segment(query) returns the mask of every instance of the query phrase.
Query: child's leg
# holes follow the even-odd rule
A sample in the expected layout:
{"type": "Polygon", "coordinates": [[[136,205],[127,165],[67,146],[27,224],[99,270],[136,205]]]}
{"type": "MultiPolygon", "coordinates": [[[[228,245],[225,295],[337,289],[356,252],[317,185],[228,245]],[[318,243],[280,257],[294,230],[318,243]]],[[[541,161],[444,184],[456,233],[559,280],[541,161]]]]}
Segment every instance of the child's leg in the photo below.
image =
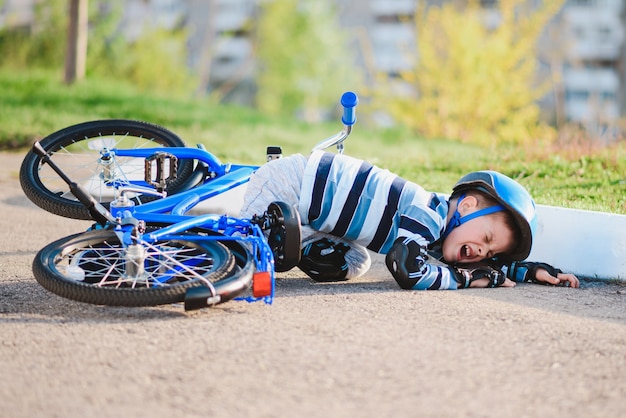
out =
{"type": "MultiPolygon", "coordinates": [[[[261,215],[266,211],[270,203],[277,201],[282,201],[297,208],[300,197],[300,191],[304,169],[307,159],[300,154],[273,160],[262,166],[251,177],[244,196],[244,201],[240,213],[241,217],[250,218],[254,215],[261,215]]],[[[314,230],[305,224],[302,228],[302,249],[309,244],[325,238],[334,243],[343,248],[348,247],[347,251],[342,252],[342,264],[347,264],[347,271],[343,279],[359,277],[370,268],[371,260],[367,249],[359,245],[335,236],[314,230]]],[[[316,260],[311,258],[309,261],[314,265],[316,260]]],[[[328,248],[322,252],[327,253],[328,248]]]]}
{"type": "Polygon", "coordinates": [[[371,259],[368,250],[364,247],[351,241],[332,235],[312,229],[309,225],[304,225],[302,228],[302,236],[303,260],[301,260],[299,267],[315,280],[322,281],[328,281],[345,280],[358,277],[362,275],[368,271],[371,265],[371,259]],[[315,264],[323,265],[328,263],[343,264],[334,266],[338,269],[342,268],[344,263],[347,267],[347,271],[342,273],[338,272],[331,272],[331,277],[326,277],[312,273],[317,270],[315,264]],[[316,244],[320,247],[316,250],[308,252],[309,245],[315,246],[316,244]],[[332,254],[333,250],[337,250],[341,254],[338,258],[336,254],[332,254]],[[338,274],[339,278],[332,279],[334,274],[338,274]],[[337,259],[342,260],[337,263],[337,259]]]}
{"type": "Polygon", "coordinates": [[[300,190],[304,168],[306,164],[306,157],[298,154],[287,157],[273,160],[261,166],[252,176],[247,187],[244,197],[244,201],[240,212],[240,216],[246,218],[250,218],[254,215],[261,215],[266,211],[270,203],[277,201],[282,201],[294,206],[297,210],[300,196],[300,190]]]}

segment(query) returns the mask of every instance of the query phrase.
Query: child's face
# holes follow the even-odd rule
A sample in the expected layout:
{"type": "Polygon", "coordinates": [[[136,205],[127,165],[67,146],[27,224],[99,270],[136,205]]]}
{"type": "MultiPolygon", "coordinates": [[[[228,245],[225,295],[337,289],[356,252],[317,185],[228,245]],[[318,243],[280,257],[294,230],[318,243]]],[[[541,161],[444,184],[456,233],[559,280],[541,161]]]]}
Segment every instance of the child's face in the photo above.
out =
{"type": "MultiPolygon", "coordinates": [[[[453,229],[443,242],[442,249],[444,260],[449,263],[469,263],[481,261],[509,251],[513,246],[514,234],[506,225],[503,217],[496,214],[481,216],[470,220],[453,229]]],[[[473,212],[479,208],[471,202],[465,202],[472,197],[468,197],[462,202],[458,210],[462,216],[473,212]]]]}

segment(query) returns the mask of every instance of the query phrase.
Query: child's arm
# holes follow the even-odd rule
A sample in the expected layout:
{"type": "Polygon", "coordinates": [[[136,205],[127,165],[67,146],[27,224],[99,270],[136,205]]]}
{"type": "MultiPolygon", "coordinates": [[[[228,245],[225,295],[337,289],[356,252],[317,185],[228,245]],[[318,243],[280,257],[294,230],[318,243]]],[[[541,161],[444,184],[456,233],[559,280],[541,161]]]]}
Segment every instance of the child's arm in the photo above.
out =
{"type": "Polygon", "coordinates": [[[428,263],[429,258],[425,249],[414,240],[400,238],[394,244],[386,256],[386,265],[399,286],[404,289],[423,290],[435,290],[458,289],[458,284],[452,271],[446,267],[428,263]]]}
{"type": "Polygon", "coordinates": [[[523,261],[525,262],[514,262],[504,267],[507,277],[517,282],[531,282],[540,284],[563,285],[568,285],[571,287],[576,288],[580,287],[579,280],[574,274],[564,273],[560,270],[546,263],[523,261]]]}
{"type": "Polygon", "coordinates": [[[476,264],[464,266],[450,266],[440,262],[428,256],[426,249],[414,240],[409,238],[405,239],[399,238],[386,255],[386,264],[392,275],[400,287],[404,289],[421,290],[449,290],[470,287],[496,287],[501,286],[510,287],[515,286],[513,282],[507,278],[503,272],[486,264],[476,264]]]}

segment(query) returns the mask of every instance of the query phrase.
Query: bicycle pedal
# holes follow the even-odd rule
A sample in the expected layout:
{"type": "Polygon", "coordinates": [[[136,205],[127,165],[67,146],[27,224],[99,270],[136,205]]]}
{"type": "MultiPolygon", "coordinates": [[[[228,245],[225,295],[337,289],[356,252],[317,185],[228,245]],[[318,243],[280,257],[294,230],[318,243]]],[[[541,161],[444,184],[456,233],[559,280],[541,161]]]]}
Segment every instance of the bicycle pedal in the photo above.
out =
{"type": "Polygon", "coordinates": [[[178,167],[178,158],[174,155],[164,152],[157,152],[151,156],[146,158],[144,164],[145,182],[154,187],[160,192],[166,190],[167,184],[176,179],[178,167]],[[156,172],[153,176],[153,166],[156,170],[156,172]]]}

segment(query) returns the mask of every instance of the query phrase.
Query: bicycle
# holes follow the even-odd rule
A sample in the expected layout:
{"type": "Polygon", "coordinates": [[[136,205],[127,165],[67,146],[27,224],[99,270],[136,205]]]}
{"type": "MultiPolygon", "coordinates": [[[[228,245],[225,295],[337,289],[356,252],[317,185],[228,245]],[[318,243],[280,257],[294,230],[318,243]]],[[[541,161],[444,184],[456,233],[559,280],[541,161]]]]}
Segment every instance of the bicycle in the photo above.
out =
{"type": "MultiPolygon", "coordinates": [[[[39,251],[33,261],[33,275],[43,287],[59,296],[86,303],[117,306],[150,306],[183,302],[186,310],[208,307],[234,299],[271,304],[274,296],[275,272],[286,271],[298,265],[300,254],[300,219],[296,209],[282,202],[271,203],[266,212],[248,219],[211,213],[195,216],[188,214],[199,203],[246,183],[258,166],[224,163],[203,147],[190,148],[174,133],[163,127],[145,122],[119,119],[86,122],[62,129],[35,143],[23,160],[20,170],[20,183],[25,194],[35,204],[48,212],[68,218],[96,221],[88,230],[56,240],[39,251]]],[[[335,146],[340,154],[355,121],[356,94],[347,91],[341,96],[343,130],[317,144],[313,149],[325,149],[335,146]]],[[[281,147],[268,147],[267,161],[280,157],[281,147]]]]}

